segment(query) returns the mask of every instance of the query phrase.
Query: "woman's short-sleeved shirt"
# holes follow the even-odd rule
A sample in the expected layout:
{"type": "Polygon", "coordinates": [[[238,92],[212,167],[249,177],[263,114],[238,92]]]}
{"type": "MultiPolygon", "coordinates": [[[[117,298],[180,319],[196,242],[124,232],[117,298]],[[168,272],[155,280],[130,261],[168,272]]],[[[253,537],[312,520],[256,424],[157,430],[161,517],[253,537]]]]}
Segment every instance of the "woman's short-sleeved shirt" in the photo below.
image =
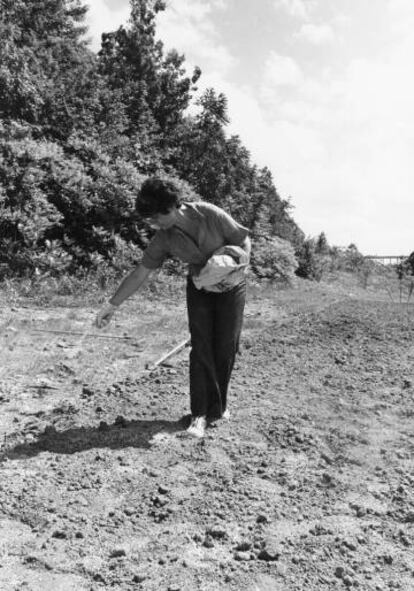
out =
{"type": "Polygon", "coordinates": [[[189,264],[190,275],[196,275],[216,250],[226,245],[241,245],[249,233],[248,229],[241,225],[222,209],[210,203],[204,202],[193,202],[184,204],[182,221],[184,225],[183,229],[176,226],[166,229],[158,230],[144,252],[142,262],[143,266],[149,269],[158,269],[168,256],[173,256],[185,263],[189,264]]]}

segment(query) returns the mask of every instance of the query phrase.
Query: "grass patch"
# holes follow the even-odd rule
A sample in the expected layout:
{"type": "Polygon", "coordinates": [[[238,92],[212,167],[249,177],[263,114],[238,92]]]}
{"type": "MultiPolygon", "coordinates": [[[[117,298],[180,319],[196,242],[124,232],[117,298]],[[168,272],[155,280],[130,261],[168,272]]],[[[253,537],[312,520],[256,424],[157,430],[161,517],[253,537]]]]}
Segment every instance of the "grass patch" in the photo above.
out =
{"type": "MultiPolygon", "coordinates": [[[[51,276],[5,279],[0,284],[0,301],[6,302],[9,307],[17,307],[28,304],[38,307],[79,307],[100,305],[113,294],[124,276],[115,273],[103,280],[102,276],[97,274],[87,274],[75,276],[49,277],[51,276]]],[[[140,292],[141,296],[147,299],[156,300],[163,298],[176,298],[180,294],[185,278],[161,271],[152,277],[140,292]]]]}

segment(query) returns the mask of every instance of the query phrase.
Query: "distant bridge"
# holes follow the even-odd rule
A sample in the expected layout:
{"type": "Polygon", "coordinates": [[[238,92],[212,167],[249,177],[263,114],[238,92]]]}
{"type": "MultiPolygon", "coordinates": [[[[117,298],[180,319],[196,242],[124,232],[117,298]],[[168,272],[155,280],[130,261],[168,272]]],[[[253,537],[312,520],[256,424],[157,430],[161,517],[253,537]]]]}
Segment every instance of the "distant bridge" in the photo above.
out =
{"type": "Polygon", "coordinates": [[[366,259],[371,260],[382,263],[383,264],[389,264],[396,265],[400,264],[403,260],[407,258],[407,256],[403,255],[398,256],[394,255],[370,255],[363,257],[366,259]]]}

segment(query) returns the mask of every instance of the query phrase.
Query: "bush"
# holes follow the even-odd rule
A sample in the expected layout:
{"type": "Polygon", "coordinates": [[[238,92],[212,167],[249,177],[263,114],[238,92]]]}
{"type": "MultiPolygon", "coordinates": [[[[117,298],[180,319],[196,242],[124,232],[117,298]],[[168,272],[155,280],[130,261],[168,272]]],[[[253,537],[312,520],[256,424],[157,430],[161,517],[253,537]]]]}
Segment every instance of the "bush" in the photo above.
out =
{"type": "Polygon", "coordinates": [[[317,238],[315,244],[315,251],[317,254],[321,254],[325,255],[330,254],[330,250],[331,250],[324,232],[322,232],[317,238]]]}
{"type": "Polygon", "coordinates": [[[331,265],[331,256],[325,252],[325,250],[320,248],[319,242],[311,238],[307,238],[303,243],[299,250],[296,251],[296,255],[298,262],[298,266],[295,274],[303,278],[313,280],[320,281],[324,273],[330,269],[331,265]]]}
{"type": "Polygon", "coordinates": [[[414,252],[412,252],[409,256],[402,261],[397,267],[397,274],[400,280],[401,278],[405,276],[414,276],[414,252]]]}
{"type": "MultiPolygon", "coordinates": [[[[8,129],[0,123],[0,277],[43,275],[59,277],[65,274],[75,274],[81,269],[94,271],[106,265],[122,272],[137,262],[153,231],[135,215],[135,198],[144,178],[132,164],[119,158],[111,160],[94,140],[87,141],[77,137],[71,138],[65,150],[55,142],[33,139],[30,126],[8,129]]],[[[178,181],[187,199],[191,200],[193,195],[186,181],[178,181]]]]}
{"type": "Polygon", "coordinates": [[[253,241],[251,267],[258,278],[287,283],[291,282],[294,276],[295,269],[297,268],[297,262],[292,245],[287,241],[277,237],[270,238],[260,238],[253,241]]]}
{"type": "Polygon", "coordinates": [[[356,272],[360,271],[365,267],[367,263],[367,259],[359,252],[357,247],[353,244],[350,244],[346,249],[337,253],[336,257],[336,267],[340,270],[351,272],[356,272]]]}

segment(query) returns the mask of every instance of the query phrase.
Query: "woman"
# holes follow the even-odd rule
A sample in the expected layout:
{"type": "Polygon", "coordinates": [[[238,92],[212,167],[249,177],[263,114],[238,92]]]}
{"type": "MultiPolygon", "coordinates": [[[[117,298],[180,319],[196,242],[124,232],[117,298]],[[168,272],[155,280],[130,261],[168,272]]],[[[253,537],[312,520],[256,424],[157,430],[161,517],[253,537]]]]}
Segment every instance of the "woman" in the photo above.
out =
{"type": "Polygon", "coordinates": [[[118,307],[144,284],[152,271],[159,268],[168,256],[174,256],[190,266],[187,281],[187,307],[191,339],[190,376],[191,423],[187,430],[189,434],[199,437],[203,437],[207,423],[222,418],[230,418],[227,406],[227,394],[229,382],[239,344],[246,293],[245,275],[250,255],[250,242],[247,229],[239,224],[221,208],[206,202],[181,203],[180,189],[172,181],[153,177],[144,182],[136,200],[136,211],[158,230],[145,250],[141,262],[135,270],[124,279],[108,303],[97,315],[96,324],[100,328],[107,324],[118,307]],[[214,284],[214,276],[218,269],[221,278],[214,284]]]}

